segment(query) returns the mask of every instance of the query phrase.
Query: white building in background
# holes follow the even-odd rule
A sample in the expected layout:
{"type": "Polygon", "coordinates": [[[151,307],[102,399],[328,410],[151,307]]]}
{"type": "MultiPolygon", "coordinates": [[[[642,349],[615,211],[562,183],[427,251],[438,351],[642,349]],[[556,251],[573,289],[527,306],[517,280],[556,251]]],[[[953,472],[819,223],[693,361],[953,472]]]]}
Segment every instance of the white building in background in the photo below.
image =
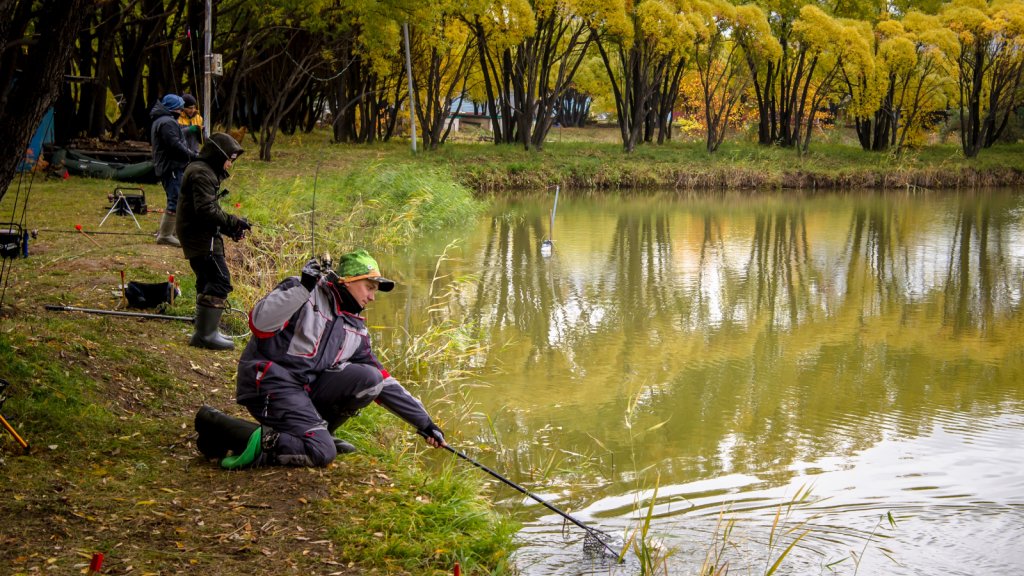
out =
{"type": "Polygon", "coordinates": [[[452,103],[452,111],[449,115],[447,121],[446,130],[450,127],[452,133],[457,133],[464,127],[470,126],[481,129],[487,132],[493,132],[493,128],[490,115],[486,111],[486,105],[482,106],[474,106],[473,102],[465,98],[461,98],[452,103]],[[483,112],[477,113],[475,108],[484,108],[483,112]]]}

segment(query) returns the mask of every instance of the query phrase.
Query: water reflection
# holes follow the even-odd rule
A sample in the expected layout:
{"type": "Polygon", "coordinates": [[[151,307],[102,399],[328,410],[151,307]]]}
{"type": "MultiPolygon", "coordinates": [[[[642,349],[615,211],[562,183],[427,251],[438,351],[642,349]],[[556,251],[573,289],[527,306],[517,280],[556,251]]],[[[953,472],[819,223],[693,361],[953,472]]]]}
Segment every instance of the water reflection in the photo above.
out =
{"type": "MultiPolygon", "coordinates": [[[[756,530],[770,524],[775,507],[801,485],[814,483],[819,497],[832,499],[812,510],[817,527],[792,562],[820,573],[830,542],[844,552],[877,531],[878,518],[889,510],[907,517],[885,544],[902,565],[861,565],[859,574],[957,573],[959,565],[1024,570],[1024,558],[1009,550],[1022,535],[1022,492],[1000,489],[987,478],[1024,488],[1022,464],[1005,456],[1024,440],[1024,407],[1021,293],[1024,282],[1024,230],[1020,200],[1009,194],[944,195],[718,196],[565,197],[557,213],[556,248],[548,259],[539,252],[550,205],[540,196],[501,203],[463,242],[462,258],[443,264],[454,276],[475,275],[458,294],[458,313],[490,334],[494,345],[483,362],[489,387],[471,393],[490,425],[460,431],[464,440],[499,447],[490,458],[524,482],[552,490],[552,499],[606,526],[630,527],[658,477],[657,528],[687,567],[705,549],[718,511],[729,502],[756,530]],[[916,554],[919,546],[938,546],[949,554],[916,554]]],[[[553,520],[541,517],[528,525],[523,562],[543,573],[578,562],[570,552],[563,558],[545,537],[553,520]]],[[[437,249],[426,245],[411,267],[432,270],[437,249]]],[[[766,554],[753,545],[736,547],[762,562],[766,554]]],[[[427,292],[413,282],[406,297],[415,300],[427,292]]],[[[374,315],[398,314],[379,306],[374,315]]]]}

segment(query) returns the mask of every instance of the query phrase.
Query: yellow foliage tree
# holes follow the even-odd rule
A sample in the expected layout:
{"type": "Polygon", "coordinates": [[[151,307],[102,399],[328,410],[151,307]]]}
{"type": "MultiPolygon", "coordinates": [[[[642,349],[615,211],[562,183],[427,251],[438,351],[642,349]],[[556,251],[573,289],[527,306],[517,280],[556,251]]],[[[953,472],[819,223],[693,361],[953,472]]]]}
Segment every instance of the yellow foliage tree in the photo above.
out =
{"type": "Polygon", "coordinates": [[[840,88],[843,76],[850,74],[871,77],[874,73],[874,64],[870,44],[870,29],[860,21],[833,18],[815,6],[807,5],[800,10],[800,16],[793,24],[793,36],[802,46],[809,61],[808,72],[799,85],[800,96],[792,110],[791,125],[796,129],[797,145],[801,152],[807,152],[815,123],[815,113],[827,103],[837,101],[841,93],[840,88]],[[799,134],[802,126],[803,134],[799,134]]]}
{"type": "Polygon", "coordinates": [[[470,55],[473,44],[471,33],[460,17],[460,4],[451,0],[421,3],[412,14],[410,30],[410,46],[414,63],[412,70],[413,85],[417,95],[416,114],[422,129],[423,140],[428,149],[434,150],[445,141],[452,127],[450,119],[454,102],[464,96],[472,62],[470,55]]]}
{"type": "Polygon", "coordinates": [[[931,113],[945,109],[949,76],[943,66],[936,43],[949,43],[949,32],[940,26],[937,18],[917,12],[910,12],[903,21],[884,19],[876,24],[873,37],[874,74],[844,70],[849,102],[847,112],[854,120],[859,140],[863,149],[877,151],[886,150],[893,146],[901,152],[908,143],[908,135],[920,129],[931,113]]]}
{"type": "Polygon", "coordinates": [[[690,4],[689,17],[695,31],[693,45],[693,58],[702,92],[706,148],[710,152],[716,151],[724,140],[731,116],[752,78],[750,63],[765,58],[777,58],[781,51],[780,45],[771,34],[766,14],[754,5],[735,6],[725,0],[695,0],[690,4]]]}
{"type": "Polygon", "coordinates": [[[997,141],[1007,124],[1010,115],[1019,102],[1019,92],[1024,64],[1024,0],[994,0],[990,4],[980,0],[954,0],[940,9],[939,16],[941,23],[955,34],[955,42],[945,47],[944,53],[954,71],[957,90],[954,98],[959,108],[961,146],[966,157],[974,157],[984,148],[989,147],[997,141]]]}
{"type": "Polygon", "coordinates": [[[659,143],[671,137],[670,116],[678,95],[679,81],[688,64],[690,52],[685,48],[690,44],[694,31],[681,3],[670,0],[584,0],[580,3],[580,14],[592,31],[596,45],[608,75],[624,148],[628,152],[632,152],[640,141],[651,142],[656,132],[659,143]]]}
{"type": "Polygon", "coordinates": [[[575,0],[473,0],[463,7],[464,18],[475,36],[484,94],[492,117],[495,143],[517,143],[528,149],[541,149],[554,120],[555,108],[572,85],[573,78],[584,60],[592,36],[584,20],[576,15],[579,6],[575,0]]]}

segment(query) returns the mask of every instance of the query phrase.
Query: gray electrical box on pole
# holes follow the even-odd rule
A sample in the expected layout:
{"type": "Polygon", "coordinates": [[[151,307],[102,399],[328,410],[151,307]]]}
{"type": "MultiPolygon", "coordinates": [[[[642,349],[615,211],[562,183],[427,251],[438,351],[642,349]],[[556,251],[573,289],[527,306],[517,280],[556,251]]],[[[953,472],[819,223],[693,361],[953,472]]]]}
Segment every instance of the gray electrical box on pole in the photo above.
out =
{"type": "Polygon", "coordinates": [[[209,54],[206,58],[206,69],[214,76],[223,76],[223,65],[222,54],[209,54]]]}

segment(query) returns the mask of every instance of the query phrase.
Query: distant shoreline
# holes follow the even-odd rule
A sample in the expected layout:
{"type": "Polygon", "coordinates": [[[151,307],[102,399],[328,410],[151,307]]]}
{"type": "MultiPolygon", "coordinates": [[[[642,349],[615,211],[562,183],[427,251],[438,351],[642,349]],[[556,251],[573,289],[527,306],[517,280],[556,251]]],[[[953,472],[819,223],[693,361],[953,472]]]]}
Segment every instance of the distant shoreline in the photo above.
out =
{"type": "Polygon", "coordinates": [[[996,188],[1024,187],[1024,170],[1012,168],[982,170],[970,169],[945,170],[924,168],[895,172],[867,171],[839,174],[808,171],[783,171],[772,173],[739,168],[730,170],[724,169],[702,172],[679,169],[668,170],[618,171],[611,178],[601,176],[552,178],[543,172],[522,173],[510,172],[504,174],[492,172],[485,176],[466,173],[453,166],[454,177],[463,184],[480,193],[489,193],[535,189],[551,186],[552,180],[568,189],[631,190],[665,189],[683,191],[743,190],[748,191],[792,190],[799,191],[834,190],[870,190],[903,191],[934,190],[978,190],[996,188]]]}
{"type": "Polygon", "coordinates": [[[527,151],[517,146],[451,142],[436,151],[417,153],[414,161],[446,165],[456,180],[479,193],[540,189],[558,184],[565,188],[607,190],[662,189],[685,191],[712,190],[908,190],[933,189],[978,190],[993,188],[1024,187],[1024,144],[1002,144],[982,151],[977,158],[964,159],[955,145],[934,145],[902,155],[862,151],[858,146],[840,143],[821,143],[802,157],[790,148],[766,147],[747,142],[724,145],[718,152],[709,155],[699,142],[642,145],[628,155],[616,143],[579,141],[548,143],[542,151],[527,151]]]}

